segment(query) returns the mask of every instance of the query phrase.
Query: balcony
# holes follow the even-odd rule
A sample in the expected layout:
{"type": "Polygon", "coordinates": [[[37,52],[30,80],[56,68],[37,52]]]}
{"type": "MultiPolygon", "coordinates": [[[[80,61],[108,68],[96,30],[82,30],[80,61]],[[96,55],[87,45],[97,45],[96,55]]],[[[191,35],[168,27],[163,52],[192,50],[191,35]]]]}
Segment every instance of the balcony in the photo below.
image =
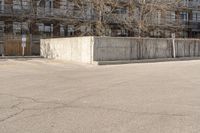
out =
{"type": "Polygon", "coordinates": [[[33,15],[40,19],[44,18],[49,19],[69,19],[86,20],[90,20],[93,18],[88,9],[80,10],[74,10],[73,6],[66,9],[56,8],[50,8],[38,7],[34,8],[30,6],[26,6],[12,5],[1,5],[0,8],[0,16],[4,16],[11,17],[13,16],[18,17],[28,17],[32,15],[33,15]]]}
{"type": "Polygon", "coordinates": [[[195,10],[196,9],[200,9],[200,2],[198,1],[190,1],[184,2],[186,1],[182,1],[180,2],[179,2],[178,6],[182,8],[186,8],[195,10]]]}
{"type": "Polygon", "coordinates": [[[6,4],[4,5],[0,5],[0,16],[14,16],[12,15],[17,16],[26,15],[24,14],[30,15],[30,14],[32,10],[30,6],[21,6],[17,5],[19,6],[15,5],[10,5],[6,4]]]}

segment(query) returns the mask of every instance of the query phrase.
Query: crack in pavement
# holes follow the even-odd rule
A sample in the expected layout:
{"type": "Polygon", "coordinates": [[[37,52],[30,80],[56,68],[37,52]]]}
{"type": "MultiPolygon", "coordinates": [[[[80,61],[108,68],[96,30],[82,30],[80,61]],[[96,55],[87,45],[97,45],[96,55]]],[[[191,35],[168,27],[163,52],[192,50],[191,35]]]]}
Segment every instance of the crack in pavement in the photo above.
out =
{"type": "Polygon", "coordinates": [[[7,120],[17,116],[25,111],[36,110],[50,110],[55,109],[66,108],[73,107],[69,105],[83,98],[88,97],[93,95],[91,94],[90,94],[78,97],[71,101],[67,103],[63,103],[56,101],[41,101],[37,99],[35,99],[31,97],[24,97],[18,96],[11,94],[4,93],[0,93],[0,97],[2,94],[2,96],[6,96],[13,97],[19,100],[20,100],[22,101],[18,103],[7,108],[0,108],[1,109],[12,109],[17,108],[22,110],[18,112],[17,112],[6,117],[7,118],[0,119],[0,123],[5,122],[7,120]],[[43,104],[51,104],[56,105],[58,106],[48,107],[32,108],[28,107],[30,108],[25,108],[17,107],[22,104],[23,104],[23,100],[28,100],[34,102],[32,103],[43,104]]]}
{"type": "Polygon", "coordinates": [[[18,103],[13,105],[9,107],[0,107],[0,110],[2,110],[5,109],[3,110],[7,109],[11,109],[18,108],[19,105],[23,103],[21,102],[18,103]]]}
{"type": "Polygon", "coordinates": [[[41,101],[37,99],[30,97],[23,97],[10,94],[2,93],[0,93],[0,95],[8,96],[18,98],[16,99],[23,100],[27,100],[31,101],[35,103],[46,104],[64,104],[59,102],[53,101],[41,101]]]}
{"type": "MultiPolygon", "coordinates": [[[[52,110],[68,108],[86,109],[92,109],[101,110],[112,111],[125,113],[141,115],[145,115],[160,116],[165,116],[182,117],[187,115],[185,114],[173,114],[158,112],[138,112],[130,111],[122,109],[106,107],[98,106],[77,106],[72,104],[75,103],[75,102],[87,97],[93,96],[95,94],[90,94],[82,96],[81,96],[70,101],[66,103],[62,103],[57,101],[41,101],[37,99],[35,99],[31,97],[23,97],[10,94],[2,93],[0,93],[0,95],[8,96],[13,97],[14,97],[22,102],[16,103],[18,104],[13,105],[7,109],[12,109],[17,108],[21,111],[19,111],[13,114],[6,117],[7,118],[0,119],[0,123],[4,122],[9,119],[13,118],[21,114],[25,111],[38,110],[52,110]],[[18,106],[23,104],[23,100],[27,100],[37,104],[47,104],[47,106],[49,106],[48,104],[51,104],[55,106],[49,107],[30,108],[32,107],[25,108],[19,107],[18,106]]],[[[38,115],[30,115],[33,116],[38,116],[41,114],[36,114],[38,115]]],[[[98,92],[106,90],[104,89],[100,90],[98,92]]]]}
{"type": "Polygon", "coordinates": [[[1,123],[7,120],[17,116],[18,115],[24,112],[26,110],[23,109],[21,110],[20,111],[6,117],[7,118],[0,119],[0,123],[1,123]]]}

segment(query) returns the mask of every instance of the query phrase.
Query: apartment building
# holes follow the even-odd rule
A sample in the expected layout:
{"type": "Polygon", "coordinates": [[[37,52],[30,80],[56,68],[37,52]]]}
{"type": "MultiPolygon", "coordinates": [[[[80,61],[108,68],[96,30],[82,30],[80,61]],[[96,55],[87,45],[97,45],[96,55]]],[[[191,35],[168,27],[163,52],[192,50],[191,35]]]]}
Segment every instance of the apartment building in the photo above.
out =
{"type": "Polygon", "coordinates": [[[199,38],[200,36],[200,0],[191,0],[190,9],[191,7],[192,12],[190,12],[189,17],[189,23],[191,30],[190,36],[197,38],[199,38]]]}
{"type": "Polygon", "coordinates": [[[20,44],[21,36],[26,34],[27,40],[27,45],[29,45],[28,49],[26,53],[33,55],[34,54],[39,54],[39,40],[42,38],[54,37],[75,36],[75,34],[79,35],[78,32],[79,27],[78,26],[79,23],[86,18],[86,14],[75,9],[76,8],[73,1],[67,0],[34,0],[36,1],[28,0],[0,0],[0,43],[1,47],[4,46],[4,51],[1,51],[0,53],[8,53],[8,55],[13,55],[20,54],[21,51],[15,51],[20,44]],[[9,46],[13,42],[20,42],[15,46],[9,46]],[[7,52],[4,52],[9,49],[12,49],[7,52]],[[12,47],[16,47],[14,50],[12,47]],[[76,25],[76,30],[74,29],[76,25]]]}
{"type": "MultiPolygon", "coordinates": [[[[86,36],[89,35],[118,36],[138,36],[140,31],[138,29],[138,22],[134,21],[140,19],[139,15],[141,11],[137,6],[133,11],[131,0],[117,0],[113,3],[109,0],[102,5],[101,1],[96,1],[92,3],[90,0],[27,0],[0,0],[0,43],[5,45],[7,40],[16,39],[20,40],[23,33],[27,36],[30,50],[29,54],[38,54],[39,50],[39,41],[41,38],[58,37],[86,36]]],[[[173,10],[162,12],[153,12],[151,17],[149,17],[147,21],[149,30],[146,36],[155,37],[171,37],[171,33],[176,33],[178,37],[200,37],[200,0],[183,0],[178,7],[173,10]]]]}
{"type": "MultiPolygon", "coordinates": [[[[149,32],[148,36],[153,37],[171,37],[171,33],[175,33],[177,37],[196,38],[200,37],[199,34],[199,29],[198,25],[200,24],[198,18],[199,20],[200,14],[199,15],[200,11],[200,0],[182,0],[173,7],[170,9],[166,10],[163,12],[162,8],[154,11],[151,15],[149,15],[148,21],[149,29],[148,33],[149,32]]],[[[159,2],[163,2],[166,0],[162,0],[159,2]]],[[[172,0],[172,3],[176,1],[172,0]]],[[[171,1],[169,0],[166,2],[171,1]]]]}
{"type": "Polygon", "coordinates": [[[179,32],[179,36],[182,37],[196,38],[200,38],[200,0],[181,0],[183,1],[179,3],[180,8],[179,9],[175,11],[176,17],[177,25],[181,25],[183,27],[181,32],[179,32]]]}
{"type": "Polygon", "coordinates": [[[183,1],[179,2],[178,7],[173,11],[172,12],[172,21],[169,18],[170,22],[177,22],[175,24],[175,26],[180,26],[174,32],[176,33],[178,37],[195,38],[200,38],[200,0],[181,0],[183,1]]]}

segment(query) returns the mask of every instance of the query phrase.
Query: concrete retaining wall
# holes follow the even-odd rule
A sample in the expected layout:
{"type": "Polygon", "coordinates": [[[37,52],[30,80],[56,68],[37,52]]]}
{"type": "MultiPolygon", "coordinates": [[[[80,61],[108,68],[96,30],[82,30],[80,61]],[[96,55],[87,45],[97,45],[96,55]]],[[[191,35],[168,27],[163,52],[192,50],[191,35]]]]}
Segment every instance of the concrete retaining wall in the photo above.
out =
{"type": "MultiPolygon", "coordinates": [[[[173,58],[173,50],[172,39],[166,39],[144,38],[125,38],[121,37],[117,38],[111,37],[78,37],[76,38],[49,39],[41,40],[41,55],[48,58],[61,59],[81,62],[88,63],[93,63],[93,61],[107,61],[128,60],[148,59],[167,58],[173,58]]],[[[176,57],[196,57],[200,56],[200,39],[176,39],[175,43],[176,53],[176,57]]]]}
{"type": "MultiPolygon", "coordinates": [[[[95,38],[94,49],[94,60],[97,61],[106,61],[125,60],[129,60],[146,59],[167,58],[172,58],[173,56],[173,50],[172,39],[164,39],[144,38],[141,39],[137,38],[117,38],[105,37],[107,38],[101,37],[97,37],[95,38]]],[[[200,40],[190,39],[176,39],[175,44],[176,52],[176,56],[179,57],[195,57],[200,56],[200,40]]]]}
{"type": "Polygon", "coordinates": [[[81,62],[86,63],[92,63],[92,53],[93,47],[92,49],[93,43],[93,37],[82,37],[80,38],[67,38],[49,39],[42,39],[41,41],[40,50],[41,56],[42,56],[46,58],[57,59],[64,60],[81,62]]]}

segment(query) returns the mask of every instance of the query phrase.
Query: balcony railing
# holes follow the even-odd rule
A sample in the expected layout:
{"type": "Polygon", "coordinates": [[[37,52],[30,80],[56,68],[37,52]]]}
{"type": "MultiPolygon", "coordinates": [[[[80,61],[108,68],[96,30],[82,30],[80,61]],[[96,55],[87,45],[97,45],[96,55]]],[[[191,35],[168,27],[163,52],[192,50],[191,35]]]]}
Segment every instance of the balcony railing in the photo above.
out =
{"type": "MultiPolygon", "coordinates": [[[[81,20],[82,21],[84,20],[89,21],[93,21],[100,20],[100,17],[98,12],[94,12],[91,14],[87,10],[76,10],[72,7],[68,8],[69,9],[52,8],[48,8],[40,7],[34,8],[30,6],[26,6],[6,5],[0,5],[0,16],[4,15],[5,16],[25,16],[36,15],[37,18],[51,18],[55,19],[59,18],[67,20],[68,19],[76,19],[77,21],[81,20]]],[[[190,25],[190,23],[193,23],[192,20],[172,19],[167,19],[169,18],[164,19],[162,18],[158,18],[156,19],[155,17],[149,19],[149,24],[165,25],[171,25],[177,23],[184,26],[185,25],[190,25]]],[[[104,21],[111,23],[119,23],[125,21],[127,21],[132,22],[129,20],[133,20],[134,18],[133,16],[129,16],[128,13],[124,14],[115,14],[110,13],[110,14],[107,15],[107,14],[101,17],[103,20],[104,21]]]]}
{"type": "Polygon", "coordinates": [[[50,8],[38,7],[34,8],[30,6],[25,6],[7,5],[0,5],[0,16],[19,16],[23,17],[23,15],[25,16],[36,15],[36,17],[41,18],[49,17],[56,18],[69,18],[85,20],[94,19],[94,16],[93,16],[86,11],[84,11],[88,9],[82,10],[74,10],[73,7],[71,7],[67,9],[54,8],[50,8]]]}
{"type": "Polygon", "coordinates": [[[190,1],[184,2],[186,1],[182,1],[180,2],[179,2],[178,6],[180,7],[184,7],[190,9],[195,9],[200,8],[200,2],[198,1],[190,1]]]}
{"type": "Polygon", "coordinates": [[[10,5],[6,4],[4,5],[0,5],[0,15],[6,15],[4,16],[9,15],[15,15],[20,14],[18,15],[25,14],[30,14],[32,10],[33,9],[29,6],[22,6],[10,5]]]}

